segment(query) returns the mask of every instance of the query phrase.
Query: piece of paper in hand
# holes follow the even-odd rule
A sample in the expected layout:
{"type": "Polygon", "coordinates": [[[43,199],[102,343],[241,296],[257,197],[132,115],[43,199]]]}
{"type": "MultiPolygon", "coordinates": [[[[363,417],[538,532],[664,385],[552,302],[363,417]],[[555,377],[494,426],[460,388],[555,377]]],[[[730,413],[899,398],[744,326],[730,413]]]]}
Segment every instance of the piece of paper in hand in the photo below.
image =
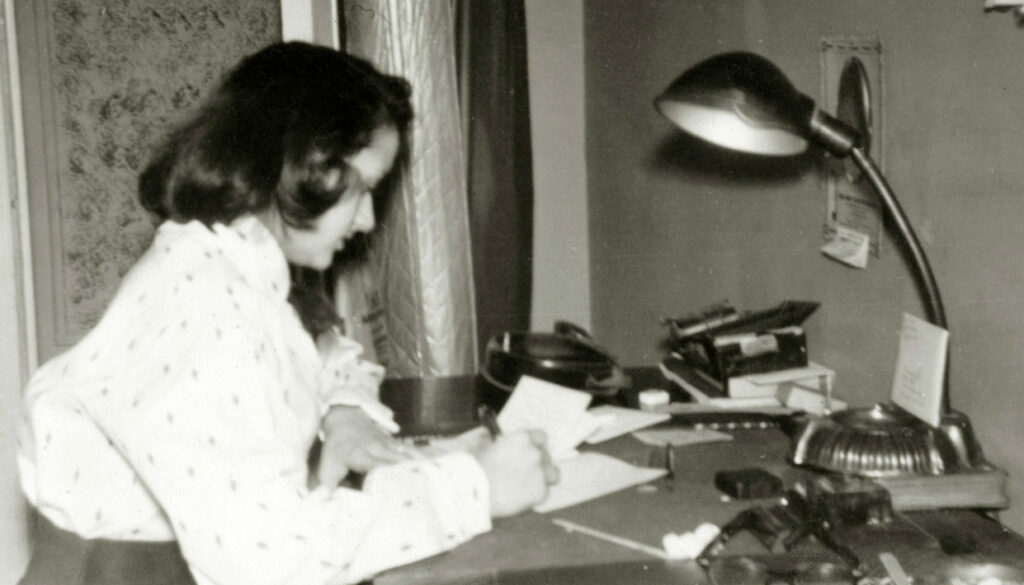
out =
{"type": "Polygon", "coordinates": [[[592,398],[590,394],[528,376],[522,376],[498,416],[498,422],[505,433],[526,429],[537,429],[546,432],[549,455],[556,460],[576,453],[575,448],[600,425],[600,421],[586,410],[592,398]]]}

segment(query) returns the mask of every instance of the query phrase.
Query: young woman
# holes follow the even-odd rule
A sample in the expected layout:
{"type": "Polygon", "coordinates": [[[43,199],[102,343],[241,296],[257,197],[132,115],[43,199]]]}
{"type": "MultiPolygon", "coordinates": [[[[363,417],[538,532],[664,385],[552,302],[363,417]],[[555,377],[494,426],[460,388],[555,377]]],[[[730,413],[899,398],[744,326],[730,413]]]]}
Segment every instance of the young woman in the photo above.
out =
{"type": "Polygon", "coordinates": [[[542,434],[511,434],[492,441],[483,434],[471,450],[429,458],[396,442],[390,411],[376,399],[382,369],[359,359],[361,347],[330,330],[315,344],[289,300],[289,264],[324,270],[350,237],[371,231],[388,181],[404,161],[412,115],[407,81],[380,73],[363,60],[325,48],[290,42],[273,45],[241,61],[195,115],[174,131],[139,179],[142,205],[163,220],[149,249],[126,276],[102,320],[79,344],[38,369],[26,391],[26,424],[20,436],[19,468],[25,493],[40,515],[40,536],[23,584],[122,583],[303,584],[357,582],[385,569],[444,551],[490,529],[491,518],[516,514],[541,501],[557,473],[546,456],[542,434]],[[306,456],[319,432],[324,442],[318,476],[310,482],[306,456]],[[350,470],[365,474],[361,490],[338,486],[350,470]]]}

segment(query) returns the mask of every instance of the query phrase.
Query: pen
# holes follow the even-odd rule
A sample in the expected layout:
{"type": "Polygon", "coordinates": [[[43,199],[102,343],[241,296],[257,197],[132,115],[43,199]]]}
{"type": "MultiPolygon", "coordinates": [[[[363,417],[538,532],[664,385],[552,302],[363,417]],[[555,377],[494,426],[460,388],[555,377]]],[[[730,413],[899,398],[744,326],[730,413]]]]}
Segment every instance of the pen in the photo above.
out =
{"type": "Polygon", "coordinates": [[[494,439],[502,433],[494,410],[485,405],[481,405],[478,410],[479,416],[483,424],[488,431],[492,439],[494,439]]]}
{"type": "Polygon", "coordinates": [[[668,443],[666,446],[665,455],[665,465],[667,472],[667,478],[669,482],[669,489],[672,490],[675,478],[674,473],[674,452],[672,443],[668,443]]]}

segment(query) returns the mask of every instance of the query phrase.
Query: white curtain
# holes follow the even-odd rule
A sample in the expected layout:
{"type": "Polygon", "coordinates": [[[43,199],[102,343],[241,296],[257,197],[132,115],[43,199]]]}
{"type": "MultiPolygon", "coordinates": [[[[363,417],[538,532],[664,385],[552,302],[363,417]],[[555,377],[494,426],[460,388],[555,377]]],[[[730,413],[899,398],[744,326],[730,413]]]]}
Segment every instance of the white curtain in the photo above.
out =
{"type": "Polygon", "coordinates": [[[379,311],[369,315],[377,357],[388,369],[388,377],[433,377],[476,373],[475,314],[463,144],[458,103],[454,10],[451,2],[440,0],[344,0],[347,51],[371,60],[381,70],[407,78],[412,84],[415,113],[409,173],[397,193],[394,207],[371,251],[371,282],[380,290],[379,311]]]}

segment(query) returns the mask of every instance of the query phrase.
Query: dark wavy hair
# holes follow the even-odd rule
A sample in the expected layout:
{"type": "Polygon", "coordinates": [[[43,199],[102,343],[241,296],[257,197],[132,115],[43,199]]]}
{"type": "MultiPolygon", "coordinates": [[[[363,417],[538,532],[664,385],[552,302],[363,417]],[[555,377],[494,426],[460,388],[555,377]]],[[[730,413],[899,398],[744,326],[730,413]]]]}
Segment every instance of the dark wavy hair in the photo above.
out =
{"type": "MultiPolygon", "coordinates": [[[[273,44],[243,59],[226,77],[193,116],[174,129],[139,177],[139,194],[142,205],[159,218],[183,222],[195,219],[207,224],[227,223],[244,214],[277,208],[286,224],[303,230],[340,199],[352,175],[344,159],[368,145],[373,131],[386,125],[396,129],[401,139],[395,170],[405,167],[409,153],[408,134],[413,114],[407,80],[380,72],[363,59],[325,47],[297,42],[273,44]],[[346,179],[336,183],[328,179],[340,169],[346,179]]],[[[383,197],[375,197],[375,211],[382,217],[387,208],[383,197]]],[[[380,187],[389,188],[394,180],[390,176],[380,187]]]]}
{"type": "MultiPolygon", "coordinates": [[[[393,171],[379,183],[373,202],[377,219],[382,220],[389,207],[387,198],[408,161],[410,127],[413,116],[410,85],[405,79],[381,73],[363,59],[328,48],[297,42],[273,44],[245,58],[235,66],[193,116],[173,130],[139,177],[139,195],[142,205],[160,219],[184,222],[197,219],[205,224],[228,223],[245,214],[275,208],[288,226],[304,230],[343,196],[353,176],[344,159],[369,145],[373,131],[390,125],[399,133],[400,143],[393,171]],[[340,169],[343,181],[329,179],[340,169]]],[[[341,322],[322,287],[295,278],[289,298],[308,332],[315,335],[341,322]]],[[[345,249],[364,249],[354,242],[345,249]]]]}

